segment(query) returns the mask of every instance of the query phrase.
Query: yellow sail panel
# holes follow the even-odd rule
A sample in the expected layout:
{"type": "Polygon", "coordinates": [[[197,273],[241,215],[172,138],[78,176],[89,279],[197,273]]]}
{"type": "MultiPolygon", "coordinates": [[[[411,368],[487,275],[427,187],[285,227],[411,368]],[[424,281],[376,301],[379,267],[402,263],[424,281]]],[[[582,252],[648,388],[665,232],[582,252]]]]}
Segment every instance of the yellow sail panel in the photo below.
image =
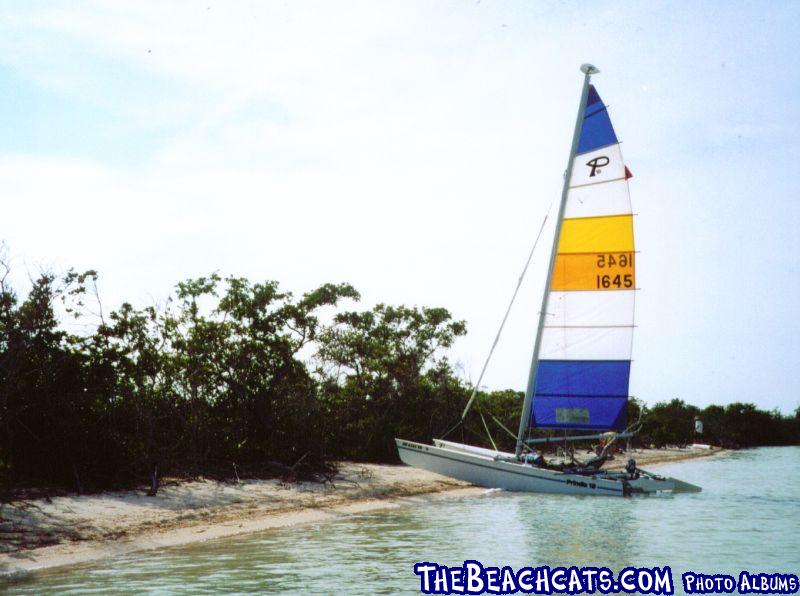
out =
{"type": "Polygon", "coordinates": [[[551,290],[556,291],[587,290],[627,290],[635,288],[635,263],[634,252],[611,252],[601,253],[557,254],[551,284],[551,290]]]}
{"type": "Polygon", "coordinates": [[[633,223],[633,218],[631,214],[610,216],[563,219],[557,253],[561,254],[566,253],[630,252],[634,252],[633,223]]]}

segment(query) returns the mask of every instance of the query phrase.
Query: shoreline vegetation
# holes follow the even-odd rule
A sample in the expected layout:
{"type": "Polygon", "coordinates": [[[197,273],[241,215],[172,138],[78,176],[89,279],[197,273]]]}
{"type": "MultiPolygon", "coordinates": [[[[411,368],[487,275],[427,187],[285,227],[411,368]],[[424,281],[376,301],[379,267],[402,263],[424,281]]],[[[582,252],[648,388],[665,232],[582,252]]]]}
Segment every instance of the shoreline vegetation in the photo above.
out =
{"type": "MultiPolygon", "coordinates": [[[[137,551],[182,545],[307,523],[319,523],[351,515],[412,505],[419,506],[441,499],[485,494],[486,489],[410,467],[399,465],[341,462],[331,482],[322,483],[311,481],[288,483],[277,479],[241,481],[237,483],[203,479],[184,481],[165,479],[157,496],[148,498],[146,485],[138,489],[104,492],[91,495],[66,494],[59,496],[3,503],[0,507],[7,529],[13,529],[15,540],[3,543],[4,552],[0,552],[0,577],[59,566],[72,565],[137,551]]],[[[722,449],[667,448],[637,450],[630,454],[643,466],[654,466],[702,457],[717,457],[732,451],[722,449]]],[[[623,467],[628,455],[610,461],[610,467],[623,467]]]]}
{"type": "MultiPolygon", "coordinates": [[[[26,542],[11,511],[18,504],[41,509],[62,498],[79,499],[147,486],[140,508],[148,509],[147,498],[158,504],[175,482],[186,490],[196,478],[219,488],[286,481],[287,495],[298,487],[316,486],[309,495],[331,490],[334,501],[358,482],[351,467],[398,463],[394,437],[427,443],[438,436],[490,448],[489,427],[499,450],[512,451],[516,440],[501,429],[517,427],[523,393],[513,390],[481,391],[465,422],[448,437],[441,436],[458,419],[472,389],[448,358],[448,351],[467,328],[444,308],[378,304],[368,309],[352,309],[361,296],[351,284],[324,284],[298,297],[281,289],[276,281],[259,282],[214,274],[181,282],[162,305],[137,308],[127,302],[110,312],[101,301],[97,272],[42,273],[32,278],[24,295],[14,289],[7,250],[0,244],[0,547],[8,553],[26,542]],[[336,461],[359,461],[337,470],[336,461]]],[[[627,420],[643,422],[632,447],[684,446],[695,442],[694,418],[699,415],[706,426],[700,442],[724,448],[800,444],[800,406],[793,415],[764,411],[747,402],[697,408],[678,399],[649,406],[631,398],[627,420]]],[[[393,487],[381,493],[400,496],[438,490],[435,484],[410,489],[393,487]]],[[[74,538],[57,533],[56,538],[84,542],[88,539],[76,528],[74,538]]],[[[50,539],[47,529],[42,529],[41,544],[50,539]]],[[[575,449],[592,449],[592,444],[575,444],[575,449]]]]}

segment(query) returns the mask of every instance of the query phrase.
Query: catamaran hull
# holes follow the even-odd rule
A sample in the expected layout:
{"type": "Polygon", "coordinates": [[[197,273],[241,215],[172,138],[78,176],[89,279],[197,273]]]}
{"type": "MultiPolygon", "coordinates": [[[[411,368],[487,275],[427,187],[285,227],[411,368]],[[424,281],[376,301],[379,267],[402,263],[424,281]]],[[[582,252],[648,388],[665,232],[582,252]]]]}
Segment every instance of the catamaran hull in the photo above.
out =
{"type": "Polygon", "coordinates": [[[600,473],[594,476],[573,474],[536,467],[515,461],[505,461],[496,457],[507,455],[484,449],[437,440],[437,446],[395,439],[401,460],[408,465],[489,488],[499,488],[511,491],[582,495],[623,496],[640,493],[674,492],[678,483],[699,490],[699,488],[673,479],[656,476],[648,473],[637,478],[630,478],[624,473],[600,473]]]}

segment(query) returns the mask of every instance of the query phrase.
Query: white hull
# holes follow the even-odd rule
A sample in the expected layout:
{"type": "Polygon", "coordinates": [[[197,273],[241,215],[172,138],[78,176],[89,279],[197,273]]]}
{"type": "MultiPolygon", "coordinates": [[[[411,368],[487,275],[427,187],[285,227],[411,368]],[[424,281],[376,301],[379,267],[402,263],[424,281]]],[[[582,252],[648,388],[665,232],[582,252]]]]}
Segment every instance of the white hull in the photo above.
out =
{"type": "Polygon", "coordinates": [[[408,465],[489,488],[499,488],[511,491],[585,495],[622,496],[639,493],[676,492],[695,492],[701,489],[690,484],[641,471],[637,479],[623,472],[599,472],[594,475],[573,474],[533,466],[513,460],[513,454],[495,451],[461,444],[438,440],[434,446],[399,439],[395,439],[401,460],[408,465]]]}

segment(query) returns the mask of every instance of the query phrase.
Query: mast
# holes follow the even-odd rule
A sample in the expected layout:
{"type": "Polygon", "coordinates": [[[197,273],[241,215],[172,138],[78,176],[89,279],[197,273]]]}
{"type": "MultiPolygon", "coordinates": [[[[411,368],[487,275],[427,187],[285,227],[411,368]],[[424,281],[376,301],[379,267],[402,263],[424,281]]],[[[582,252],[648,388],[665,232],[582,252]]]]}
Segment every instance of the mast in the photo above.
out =
{"type": "Polygon", "coordinates": [[[589,63],[581,65],[580,69],[585,75],[574,132],[560,201],[547,276],[544,288],[537,331],[518,433],[515,454],[521,456],[525,435],[528,429],[531,412],[532,400],[535,389],[538,364],[544,325],[546,318],[552,277],[570,183],[574,163],[585,113],[591,75],[598,73],[598,69],[589,63]]]}

